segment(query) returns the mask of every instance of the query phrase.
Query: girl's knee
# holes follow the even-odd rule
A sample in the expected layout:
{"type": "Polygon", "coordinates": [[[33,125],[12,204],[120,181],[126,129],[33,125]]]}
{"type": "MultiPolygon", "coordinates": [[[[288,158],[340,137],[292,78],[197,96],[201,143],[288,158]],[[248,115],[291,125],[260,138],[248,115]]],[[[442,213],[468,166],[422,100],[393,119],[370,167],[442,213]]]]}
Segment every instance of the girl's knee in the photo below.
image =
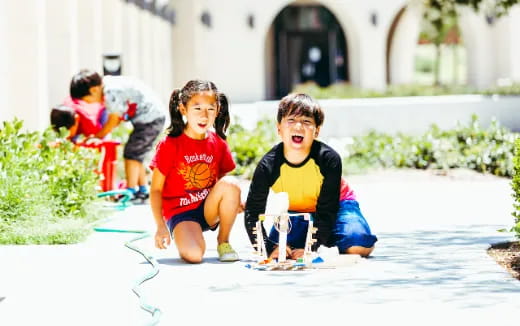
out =
{"type": "Polygon", "coordinates": [[[187,250],[179,251],[179,254],[182,259],[188,263],[197,264],[202,262],[203,256],[203,250],[199,249],[189,249],[191,250],[187,250]]]}
{"type": "Polygon", "coordinates": [[[226,176],[219,180],[218,184],[215,186],[219,186],[220,190],[222,190],[224,195],[227,195],[240,196],[241,190],[237,179],[233,177],[229,176],[226,176]]]}
{"type": "Polygon", "coordinates": [[[183,244],[177,243],[178,251],[181,258],[188,263],[196,264],[202,262],[205,249],[204,243],[185,243],[183,244]]]}

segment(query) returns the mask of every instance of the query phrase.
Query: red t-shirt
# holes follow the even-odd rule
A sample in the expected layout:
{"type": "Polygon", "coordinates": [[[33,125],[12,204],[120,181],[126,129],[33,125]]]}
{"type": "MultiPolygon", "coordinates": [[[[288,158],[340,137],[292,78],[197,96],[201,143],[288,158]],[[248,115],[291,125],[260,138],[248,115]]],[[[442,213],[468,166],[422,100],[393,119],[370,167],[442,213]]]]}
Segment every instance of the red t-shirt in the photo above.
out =
{"type": "Polygon", "coordinates": [[[73,99],[69,97],[65,99],[63,104],[67,106],[72,108],[80,116],[77,134],[82,134],[86,136],[94,135],[103,128],[103,114],[105,114],[105,108],[103,104],[99,103],[88,103],[84,101],[77,99],[73,99]]]}
{"type": "Polygon", "coordinates": [[[192,139],[183,133],[177,137],[168,136],[158,143],[155,154],[150,165],[152,169],[156,168],[165,176],[165,180],[162,195],[163,219],[168,220],[173,216],[183,212],[197,208],[207,196],[218,179],[234,169],[235,165],[228,144],[215,133],[209,130],[207,139],[201,140],[192,139]]]}

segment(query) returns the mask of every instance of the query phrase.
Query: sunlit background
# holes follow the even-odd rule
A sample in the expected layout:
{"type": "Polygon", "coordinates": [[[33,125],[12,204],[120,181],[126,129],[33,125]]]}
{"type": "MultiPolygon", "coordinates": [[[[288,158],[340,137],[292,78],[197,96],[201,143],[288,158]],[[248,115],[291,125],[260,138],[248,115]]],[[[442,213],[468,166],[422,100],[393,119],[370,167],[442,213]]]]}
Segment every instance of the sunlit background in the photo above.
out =
{"type": "Polygon", "coordinates": [[[357,97],[367,91],[383,93],[388,90],[401,94],[396,88],[401,86],[421,90],[423,86],[444,87],[444,91],[472,92],[502,85],[511,85],[520,80],[520,37],[520,10],[514,5],[504,16],[484,6],[477,12],[468,6],[457,6],[457,14],[445,13],[442,28],[435,29],[432,23],[439,14],[426,1],[388,0],[359,1],[355,0],[293,1],[277,0],[125,0],[45,0],[13,1],[1,0],[0,8],[0,121],[20,117],[31,130],[47,128],[49,109],[67,96],[70,77],[81,68],[89,68],[105,74],[133,75],[145,81],[158,92],[166,103],[173,88],[182,86],[188,79],[199,78],[212,80],[228,95],[233,103],[248,103],[279,98],[294,90],[321,91],[331,89],[324,97],[357,97]]]}

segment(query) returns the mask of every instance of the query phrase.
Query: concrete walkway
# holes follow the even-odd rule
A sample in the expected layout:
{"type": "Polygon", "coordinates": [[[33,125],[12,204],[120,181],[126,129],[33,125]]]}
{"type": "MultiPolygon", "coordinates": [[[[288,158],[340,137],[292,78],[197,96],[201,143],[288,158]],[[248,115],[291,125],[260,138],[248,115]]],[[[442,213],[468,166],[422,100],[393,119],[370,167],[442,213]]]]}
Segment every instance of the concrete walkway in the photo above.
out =
{"type": "MultiPolygon", "coordinates": [[[[207,241],[206,259],[201,265],[189,265],[182,262],[173,246],[166,251],[156,250],[150,237],[135,243],[160,262],[160,273],[141,287],[148,303],[161,309],[162,313],[160,325],[192,324],[223,325],[277,325],[290,322],[306,325],[326,322],[379,324],[383,322],[408,325],[445,323],[449,326],[459,322],[487,325],[501,321],[514,321],[520,309],[520,282],[513,278],[486,254],[489,244],[514,239],[511,234],[495,231],[513,225],[510,180],[461,171],[445,176],[435,176],[431,172],[409,171],[386,172],[362,176],[353,176],[348,179],[357,193],[361,208],[379,240],[372,257],[352,265],[334,269],[286,272],[262,272],[244,268],[252,250],[245,234],[240,215],[230,241],[239,252],[243,261],[224,264],[217,261],[215,233],[205,233],[207,241]]],[[[68,246],[0,246],[0,299],[0,325],[145,325],[151,316],[139,308],[139,300],[131,290],[134,283],[151,269],[142,256],[124,247],[124,242],[136,236],[131,234],[95,233],[85,243],[68,246]]],[[[154,230],[149,206],[135,206],[117,214],[103,227],[154,230]]]]}

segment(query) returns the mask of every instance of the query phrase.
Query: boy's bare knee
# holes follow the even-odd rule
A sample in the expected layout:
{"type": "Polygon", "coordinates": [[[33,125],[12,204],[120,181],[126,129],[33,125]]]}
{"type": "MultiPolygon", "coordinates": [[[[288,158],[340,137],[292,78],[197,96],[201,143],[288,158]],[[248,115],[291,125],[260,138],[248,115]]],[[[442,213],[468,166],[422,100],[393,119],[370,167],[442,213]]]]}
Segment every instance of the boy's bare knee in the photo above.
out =
{"type": "Polygon", "coordinates": [[[373,251],[374,247],[368,248],[360,246],[351,246],[353,247],[349,247],[346,251],[347,254],[357,254],[363,257],[368,257],[371,253],[373,251]]]}

